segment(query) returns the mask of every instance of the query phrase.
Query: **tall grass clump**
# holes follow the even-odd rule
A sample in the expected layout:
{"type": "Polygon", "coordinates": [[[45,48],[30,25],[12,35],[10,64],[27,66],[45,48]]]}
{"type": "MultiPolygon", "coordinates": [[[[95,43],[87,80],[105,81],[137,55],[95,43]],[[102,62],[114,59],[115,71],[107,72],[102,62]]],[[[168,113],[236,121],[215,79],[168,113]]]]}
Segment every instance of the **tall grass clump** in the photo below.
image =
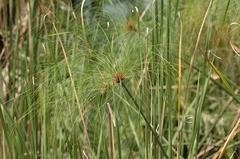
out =
{"type": "Polygon", "coordinates": [[[184,1],[176,0],[136,0],[132,1],[122,0],[92,0],[26,1],[2,0],[0,4],[0,109],[0,158],[75,158],[120,158],[175,159],[212,158],[216,159],[225,158],[238,158],[240,154],[239,145],[239,106],[240,102],[239,91],[240,74],[239,69],[240,41],[239,37],[240,27],[240,19],[238,15],[240,8],[238,0],[200,0],[196,1],[188,0],[184,1]]]}

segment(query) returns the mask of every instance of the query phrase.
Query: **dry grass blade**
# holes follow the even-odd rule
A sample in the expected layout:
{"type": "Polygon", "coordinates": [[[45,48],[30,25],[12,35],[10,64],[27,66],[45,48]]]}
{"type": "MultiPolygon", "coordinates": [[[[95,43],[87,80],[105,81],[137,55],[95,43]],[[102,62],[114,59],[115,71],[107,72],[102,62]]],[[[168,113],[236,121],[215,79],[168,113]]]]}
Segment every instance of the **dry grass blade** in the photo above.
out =
{"type": "Polygon", "coordinates": [[[145,16],[146,13],[155,2],[157,0],[153,0],[152,2],[148,4],[140,16],[139,20],[140,18],[140,21],[142,21],[144,16],[145,16]]]}
{"type": "Polygon", "coordinates": [[[186,107],[187,98],[188,94],[188,88],[190,79],[191,80],[193,65],[194,65],[195,57],[197,51],[201,36],[203,29],[205,23],[211,7],[213,3],[214,0],[211,0],[206,11],[202,22],[201,25],[200,29],[198,33],[197,39],[193,53],[192,57],[191,58],[189,71],[189,75],[187,80],[186,87],[185,91],[186,93],[184,100],[184,106],[186,107]]]}
{"type": "Polygon", "coordinates": [[[233,37],[232,36],[234,35],[232,35],[235,31],[236,33],[236,29],[239,30],[240,26],[240,24],[235,22],[233,23],[231,23],[228,31],[230,35],[230,42],[229,42],[232,49],[237,56],[240,56],[240,50],[239,46],[238,46],[233,42],[231,41],[233,41],[233,37]],[[231,28],[234,27],[236,28],[231,28]]]}
{"type": "Polygon", "coordinates": [[[233,50],[236,54],[238,56],[240,56],[240,48],[235,45],[230,41],[230,44],[233,50]]]}
{"type": "MultiPolygon", "coordinates": [[[[180,22],[180,31],[179,46],[179,50],[178,67],[178,127],[180,131],[181,128],[180,113],[181,109],[180,111],[181,105],[181,92],[182,76],[182,59],[181,61],[182,55],[182,42],[183,26],[182,21],[180,16],[179,14],[180,22]]],[[[181,131],[180,133],[179,136],[180,134],[179,141],[180,141],[177,148],[177,158],[179,158],[181,153],[180,150],[182,137],[181,136],[181,131]]]]}
{"type": "Polygon", "coordinates": [[[220,154],[216,156],[212,159],[221,159],[223,156],[225,152],[227,147],[230,142],[236,135],[239,131],[240,125],[240,119],[238,119],[238,120],[231,132],[227,138],[227,139],[224,144],[222,148],[221,148],[217,154],[220,154]]]}
{"type": "Polygon", "coordinates": [[[114,142],[115,144],[114,139],[113,125],[114,127],[115,125],[115,119],[111,108],[109,103],[107,103],[108,108],[109,112],[109,127],[110,131],[109,129],[110,133],[110,143],[111,159],[114,159],[115,157],[115,149],[114,142]]]}
{"type": "Polygon", "coordinates": [[[80,117],[84,128],[84,132],[85,136],[87,139],[87,140],[89,144],[89,139],[87,129],[86,123],[81,109],[79,97],[78,97],[75,85],[73,78],[72,73],[69,62],[68,61],[65,49],[61,40],[59,36],[58,32],[54,23],[53,24],[54,29],[56,33],[56,34],[61,46],[64,56],[68,71],[72,86],[76,100],[79,111],[80,117]]]}
{"type": "Polygon", "coordinates": [[[219,140],[221,141],[216,142],[218,143],[212,144],[203,150],[198,153],[196,157],[198,159],[202,159],[212,154],[216,153],[218,149],[218,145],[222,145],[220,144],[224,143],[225,140],[219,140]]]}

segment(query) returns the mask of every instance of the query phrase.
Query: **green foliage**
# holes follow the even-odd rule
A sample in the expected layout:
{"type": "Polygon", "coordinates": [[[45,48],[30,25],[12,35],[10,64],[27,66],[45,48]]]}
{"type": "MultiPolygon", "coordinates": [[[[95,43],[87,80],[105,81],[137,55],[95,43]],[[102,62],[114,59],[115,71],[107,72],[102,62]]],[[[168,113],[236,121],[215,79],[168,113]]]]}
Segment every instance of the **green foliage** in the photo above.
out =
{"type": "MultiPolygon", "coordinates": [[[[211,158],[218,155],[226,139],[237,122],[240,100],[238,91],[240,79],[237,51],[239,51],[239,17],[236,12],[240,10],[239,0],[223,0],[215,1],[209,6],[209,1],[201,0],[170,1],[158,0],[151,2],[147,0],[137,1],[99,1],[95,0],[70,2],[52,0],[48,3],[41,1],[35,1],[20,3],[9,2],[0,6],[3,11],[5,6],[12,17],[8,17],[11,23],[6,23],[7,28],[0,24],[5,49],[0,55],[1,60],[0,77],[0,138],[2,142],[0,146],[0,158],[112,158],[154,158],[158,159],[189,158],[211,158]],[[205,11],[210,7],[208,15],[205,11]],[[206,14],[206,20],[203,19],[206,14]]],[[[235,152],[236,148],[239,144],[239,137],[236,133],[227,146],[226,156],[230,158],[235,152]]]]}

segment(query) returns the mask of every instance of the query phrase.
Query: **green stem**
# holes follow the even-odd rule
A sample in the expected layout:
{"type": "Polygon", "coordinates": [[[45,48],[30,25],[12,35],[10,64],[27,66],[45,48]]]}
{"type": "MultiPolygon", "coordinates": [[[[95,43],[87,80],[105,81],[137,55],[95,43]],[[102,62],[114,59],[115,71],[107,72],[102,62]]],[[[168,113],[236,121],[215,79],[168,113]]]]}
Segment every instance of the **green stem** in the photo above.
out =
{"type": "Polygon", "coordinates": [[[140,113],[140,114],[146,123],[148,127],[149,127],[152,132],[154,136],[157,140],[157,142],[164,156],[168,159],[169,159],[169,158],[164,150],[164,149],[159,139],[159,135],[158,134],[154,129],[150,123],[147,119],[142,110],[141,109],[141,108],[132,95],[128,89],[125,85],[126,84],[122,83],[121,84],[129,96],[133,102],[135,106],[136,106],[140,113]]]}

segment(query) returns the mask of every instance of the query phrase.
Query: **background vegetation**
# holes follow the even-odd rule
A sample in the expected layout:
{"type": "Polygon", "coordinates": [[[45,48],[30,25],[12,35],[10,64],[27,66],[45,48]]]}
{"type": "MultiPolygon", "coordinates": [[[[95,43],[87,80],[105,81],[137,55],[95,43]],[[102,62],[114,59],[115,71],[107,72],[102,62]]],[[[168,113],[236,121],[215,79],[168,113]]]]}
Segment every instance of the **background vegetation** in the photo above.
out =
{"type": "Polygon", "coordinates": [[[240,7],[239,0],[131,0],[78,0],[74,1],[60,0],[18,0],[0,0],[1,20],[0,89],[0,158],[112,158],[156,158],[160,159],[187,158],[239,158],[239,111],[240,53],[240,7]]]}

